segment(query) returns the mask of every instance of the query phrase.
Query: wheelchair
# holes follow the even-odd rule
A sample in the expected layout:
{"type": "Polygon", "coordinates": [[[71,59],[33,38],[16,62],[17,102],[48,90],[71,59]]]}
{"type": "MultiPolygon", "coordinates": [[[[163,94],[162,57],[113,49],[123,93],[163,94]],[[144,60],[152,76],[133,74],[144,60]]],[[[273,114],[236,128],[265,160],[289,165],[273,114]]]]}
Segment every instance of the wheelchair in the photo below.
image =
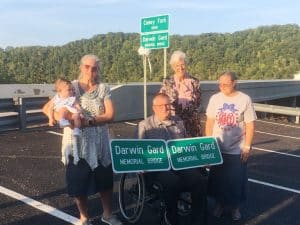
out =
{"type": "MultiPolygon", "coordinates": [[[[119,205],[121,213],[127,222],[131,223],[135,223],[139,220],[142,213],[145,205],[149,206],[150,208],[158,210],[160,217],[160,223],[163,223],[164,214],[166,209],[164,201],[162,197],[162,188],[160,184],[156,183],[147,183],[144,174],[140,173],[125,173],[121,175],[119,186],[119,205]]],[[[182,192],[180,195],[177,203],[178,215],[182,216],[186,216],[190,214],[192,209],[191,204],[191,194],[188,192],[182,192]]]]}

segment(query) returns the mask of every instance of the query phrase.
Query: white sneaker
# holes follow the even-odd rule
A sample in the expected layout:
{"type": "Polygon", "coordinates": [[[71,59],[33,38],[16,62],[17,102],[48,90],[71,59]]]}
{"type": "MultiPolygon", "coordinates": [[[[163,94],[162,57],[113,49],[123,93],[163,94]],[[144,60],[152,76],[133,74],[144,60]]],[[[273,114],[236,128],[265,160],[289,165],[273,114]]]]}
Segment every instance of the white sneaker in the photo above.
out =
{"type": "Polygon", "coordinates": [[[171,223],[168,218],[167,215],[167,211],[165,211],[164,216],[164,221],[166,225],[171,225],[171,223]]]}
{"type": "Polygon", "coordinates": [[[104,218],[102,215],[101,221],[107,224],[112,225],[122,225],[122,222],[114,215],[113,215],[109,218],[104,218]]]}
{"type": "Polygon", "coordinates": [[[59,122],[59,126],[62,128],[67,127],[71,125],[69,121],[65,119],[60,119],[59,122]]]}
{"type": "Polygon", "coordinates": [[[73,131],[73,136],[81,136],[82,132],[79,128],[74,128],[73,131]]]}

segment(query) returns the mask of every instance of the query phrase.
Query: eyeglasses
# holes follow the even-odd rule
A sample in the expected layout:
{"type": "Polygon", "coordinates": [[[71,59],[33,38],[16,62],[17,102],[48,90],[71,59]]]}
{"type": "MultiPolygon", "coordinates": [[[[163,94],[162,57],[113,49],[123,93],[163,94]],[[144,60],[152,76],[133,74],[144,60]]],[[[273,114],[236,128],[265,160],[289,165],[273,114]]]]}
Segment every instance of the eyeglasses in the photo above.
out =
{"type": "Polygon", "coordinates": [[[222,87],[230,87],[234,84],[232,83],[226,83],[228,84],[224,83],[219,83],[219,86],[222,87]]]}
{"type": "Polygon", "coordinates": [[[175,64],[175,68],[178,69],[180,69],[185,68],[185,64],[175,64]]]}
{"type": "Polygon", "coordinates": [[[97,72],[98,71],[98,67],[96,66],[84,65],[84,68],[87,70],[91,70],[93,72],[97,72]]]}
{"type": "Polygon", "coordinates": [[[170,108],[171,106],[170,102],[169,104],[161,104],[153,105],[153,106],[162,108],[163,107],[170,108]]]}

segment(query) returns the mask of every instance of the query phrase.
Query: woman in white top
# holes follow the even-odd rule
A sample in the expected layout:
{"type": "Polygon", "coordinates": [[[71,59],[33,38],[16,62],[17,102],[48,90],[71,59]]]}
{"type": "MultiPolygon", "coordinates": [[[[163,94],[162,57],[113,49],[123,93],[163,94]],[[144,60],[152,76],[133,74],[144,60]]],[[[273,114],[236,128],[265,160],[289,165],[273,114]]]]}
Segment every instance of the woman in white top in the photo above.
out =
{"type": "Polygon", "coordinates": [[[219,78],[219,86],[220,92],[212,96],[209,101],[206,112],[207,119],[205,131],[207,136],[212,136],[217,137],[223,158],[223,164],[218,166],[213,166],[210,171],[209,180],[209,193],[215,198],[217,203],[213,215],[219,218],[222,214],[225,206],[230,206],[232,210],[232,219],[237,220],[241,219],[241,214],[239,210],[240,203],[244,201],[246,197],[247,169],[247,161],[250,153],[252,141],[254,133],[254,121],[256,117],[252,102],[249,96],[237,90],[236,85],[237,79],[235,73],[228,71],[221,74],[219,78]]]}

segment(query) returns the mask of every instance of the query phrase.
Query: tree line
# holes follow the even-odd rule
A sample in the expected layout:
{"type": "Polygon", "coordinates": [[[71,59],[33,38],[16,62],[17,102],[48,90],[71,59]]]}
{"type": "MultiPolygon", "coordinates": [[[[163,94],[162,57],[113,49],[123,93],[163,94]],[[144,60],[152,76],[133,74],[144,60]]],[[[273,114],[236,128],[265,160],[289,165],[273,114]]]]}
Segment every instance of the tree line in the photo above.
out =
{"type": "MultiPolygon", "coordinates": [[[[170,35],[170,46],[167,50],[168,60],[173,50],[182,50],[187,54],[188,62],[188,72],[201,80],[215,80],[220,73],[225,70],[232,70],[238,73],[239,79],[249,80],[280,79],[291,79],[295,73],[300,72],[300,26],[294,24],[282,25],[264,26],[232,33],[208,33],[197,35],[170,35]]],[[[53,83],[58,77],[64,77],[73,80],[79,75],[79,61],[82,56],[89,53],[97,55],[101,61],[102,67],[101,72],[103,81],[111,83],[138,82],[143,81],[143,65],[142,58],[137,52],[140,45],[140,35],[136,33],[119,33],[100,34],[91,38],[74,41],[62,46],[40,46],[0,48],[0,83],[4,84],[11,83],[53,83]]],[[[163,81],[163,49],[151,50],[150,57],[153,72],[149,76],[149,81],[163,81]]],[[[171,69],[168,65],[167,74],[172,75],[171,69]]]]}

